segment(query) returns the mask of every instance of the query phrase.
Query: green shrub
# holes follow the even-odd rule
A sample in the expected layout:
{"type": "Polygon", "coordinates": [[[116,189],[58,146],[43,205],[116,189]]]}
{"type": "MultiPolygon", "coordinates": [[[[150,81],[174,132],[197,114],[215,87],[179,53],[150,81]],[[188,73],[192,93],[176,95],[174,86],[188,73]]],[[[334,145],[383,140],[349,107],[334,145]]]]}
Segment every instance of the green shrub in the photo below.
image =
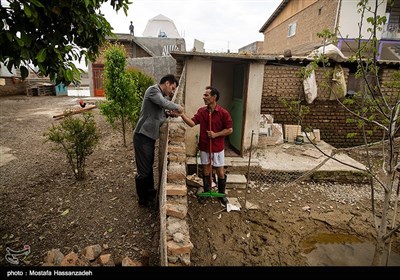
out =
{"type": "Polygon", "coordinates": [[[93,114],[89,112],[84,112],[81,117],[68,115],[63,119],[59,125],[53,125],[48,132],[43,135],[46,137],[46,142],[51,142],[55,143],[54,150],[64,151],[67,157],[70,166],[77,180],[82,180],[85,176],[85,172],[84,170],[87,157],[93,153],[94,149],[98,142],[99,137],[93,114]]]}

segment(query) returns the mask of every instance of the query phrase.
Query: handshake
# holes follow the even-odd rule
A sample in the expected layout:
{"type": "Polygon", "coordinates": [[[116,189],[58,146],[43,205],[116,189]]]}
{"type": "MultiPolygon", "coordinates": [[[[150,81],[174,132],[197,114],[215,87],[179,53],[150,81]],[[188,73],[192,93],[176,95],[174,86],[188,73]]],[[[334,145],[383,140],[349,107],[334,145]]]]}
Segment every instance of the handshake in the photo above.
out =
{"type": "Polygon", "coordinates": [[[169,117],[176,117],[181,116],[183,112],[183,108],[181,107],[180,109],[176,110],[167,110],[165,111],[168,118],[169,117]]]}

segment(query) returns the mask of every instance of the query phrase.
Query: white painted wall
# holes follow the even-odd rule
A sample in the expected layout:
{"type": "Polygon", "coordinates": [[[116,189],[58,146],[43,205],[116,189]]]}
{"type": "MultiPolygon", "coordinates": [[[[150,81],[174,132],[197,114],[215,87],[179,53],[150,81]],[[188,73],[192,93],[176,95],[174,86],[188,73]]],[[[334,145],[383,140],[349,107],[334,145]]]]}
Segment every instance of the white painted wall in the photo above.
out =
{"type": "MultiPolygon", "coordinates": [[[[185,108],[184,109],[187,116],[191,118],[197,111],[199,107],[204,106],[203,95],[206,86],[210,85],[211,73],[211,68],[212,64],[211,60],[196,57],[190,60],[187,60],[185,97],[184,104],[185,108]]],[[[191,156],[195,156],[196,146],[196,134],[199,134],[199,125],[192,128],[188,126],[185,137],[186,151],[187,155],[191,156]]]]}
{"type": "MultiPolygon", "coordinates": [[[[361,21],[361,14],[356,11],[358,10],[357,3],[360,1],[350,0],[342,0],[340,11],[339,22],[338,24],[341,35],[344,38],[359,38],[359,27],[358,25],[361,21]]],[[[362,33],[363,38],[368,38],[370,33],[366,30],[373,26],[367,22],[367,18],[373,16],[372,12],[366,12],[363,19],[361,35],[362,33]]],[[[380,4],[378,8],[378,15],[385,15],[387,0],[369,0],[369,5],[374,9],[375,5],[375,1],[379,1],[380,4]]],[[[382,32],[378,31],[377,36],[378,40],[381,37],[382,32]]]]}

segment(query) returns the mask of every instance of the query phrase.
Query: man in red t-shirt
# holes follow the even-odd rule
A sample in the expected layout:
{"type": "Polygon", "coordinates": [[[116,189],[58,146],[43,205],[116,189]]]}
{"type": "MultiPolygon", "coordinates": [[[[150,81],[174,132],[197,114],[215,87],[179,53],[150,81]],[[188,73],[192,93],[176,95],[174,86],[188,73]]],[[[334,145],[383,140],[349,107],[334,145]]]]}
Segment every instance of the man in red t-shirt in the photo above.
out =
{"type": "MultiPolygon", "coordinates": [[[[210,151],[212,154],[212,166],[216,169],[216,173],[218,177],[218,192],[225,195],[226,177],[224,170],[224,138],[233,132],[232,123],[232,119],[228,111],[217,104],[220,94],[216,88],[209,86],[207,86],[203,95],[203,99],[206,106],[199,108],[196,114],[191,119],[182,112],[181,116],[185,123],[191,127],[200,124],[200,134],[198,146],[201,162],[203,169],[203,176],[204,192],[208,192],[211,190],[210,181],[210,174],[212,171],[210,164],[210,151]]],[[[225,206],[227,202],[227,198],[224,196],[219,199],[225,206]]],[[[199,201],[203,203],[205,202],[204,197],[200,197],[199,201]]]]}

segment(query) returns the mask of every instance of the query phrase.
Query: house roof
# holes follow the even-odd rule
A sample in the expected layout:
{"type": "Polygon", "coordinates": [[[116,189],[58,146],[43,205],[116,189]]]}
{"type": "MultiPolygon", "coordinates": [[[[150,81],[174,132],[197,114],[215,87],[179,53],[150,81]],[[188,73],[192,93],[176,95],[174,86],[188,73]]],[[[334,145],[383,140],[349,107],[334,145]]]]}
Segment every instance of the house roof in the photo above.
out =
{"type": "Polygon", "coordinates": [[[116,33],[114,37],[107,37],[107,40],[111,41],[132,42],[136,44],[152,57],[158,56],[162,56],[164,51],[165,47],[173,46],[177,46],[182,51],[186,51],[186,46],[184,38],[170,38],[148,37],[137,37],[130,34],[120,33],[116,33]]]}
{"type": "Polygon", "coordinates": [[[183,52],[175,51],[171,52],[171,56],[176,59],[180,59],[198,57],[206,58],[214,60],[226,61],[233,60],[238,61],[236,60],[257,61],[261,62],[274,61],[292,61],[303,62],[312,60],[305,57],[297,57],[285,58],[282,56],[271,55],[249,54],[227,53],[218,53],[196,52],[183,52]]]}
{"type": "MultiPolygon", "coordinates": [[[[305,56],[299,56],[285,57],[282,55],[270,55],[248,54],[226,53],[217,53],[195,52],[184,52],[174,51],[170,53],[175,60],[188,58],[199,57],[206,58],[219,61],[235,61],[239,60],[252,61],[257,61],[262,63],[275,64],[280,64],[305,65],[314,60],[315,59],[305,56]]],[[[380,65],[384,65],[390,67],[400,67],[400,61],[386,60],[381,60],[377,62],[380,65]]],[[[346,61],[341,63],[347,63],[351,64],[356,62],[346,61]]]]}
{"type": "Polygon", "coordinates": [[[289,2],[291,0],[283,0],[273,13],[264,24],[259,31],[261,33],[263,33],[268,27],[275,19],[281,12],[286,6],[289,2]]]}
{"type": "Polygon", "coordinates": [[[133,42],[135,43],[147,53],[151,56],[153,57],[156,56],[153,52],[139,41],[138,38],[133,36],[134,35],[129,34],[115,33],[113,37],[106,37],[106,39],[112,42],[112,41],[127,42],[133,42]]]}

